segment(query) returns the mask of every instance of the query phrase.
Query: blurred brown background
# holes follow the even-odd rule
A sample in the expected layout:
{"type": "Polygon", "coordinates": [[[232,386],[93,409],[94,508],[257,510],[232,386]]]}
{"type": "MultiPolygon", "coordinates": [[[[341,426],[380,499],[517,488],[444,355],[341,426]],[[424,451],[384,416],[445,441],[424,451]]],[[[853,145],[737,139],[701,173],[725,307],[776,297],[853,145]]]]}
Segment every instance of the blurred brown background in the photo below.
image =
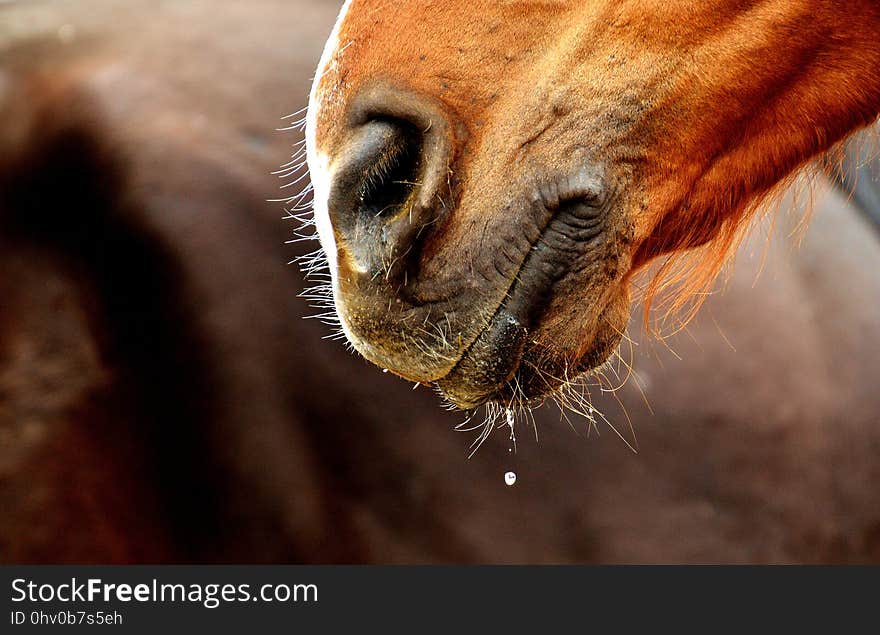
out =
{"type": "Polygon", "coordinates": [[[880,232],[822,177],[813,183],[813,219],[800,247],[790,235],[799,218],[786,196],[772,232],[761,226],[742,250],[725,292],[711,297],[695,322],[665,345],[645,340],[636,308],[629,333],[638,343],[631,358],[638,375],[613,394],[593,389],[595,405],[627,436],[631,418],[640,452],[632,453],[605,424],[587,436],[587,421],[572,415],[573,431],[551,404],[535,412],[539,434],[521,424],[514,456],[501,429],[468,461],[472,435],[452,431],[465,415],[441,409],[437,395],[386,375],[327,340],[329,328],[301,316],[313,312],[298,295],[306,284],[291,259],[315,244],[284,245],[295,228],[268,199],[284,195],[271,171],[288,159],[299,132],[278,133],[282,116],[304,106],[314,67],[339,6],[336,0],[60,0],[0,1],[0,562],[801,562],[880,561],[880,232]],[[503,484],[508,469],[519,474],[515,487],[503,484]]]}

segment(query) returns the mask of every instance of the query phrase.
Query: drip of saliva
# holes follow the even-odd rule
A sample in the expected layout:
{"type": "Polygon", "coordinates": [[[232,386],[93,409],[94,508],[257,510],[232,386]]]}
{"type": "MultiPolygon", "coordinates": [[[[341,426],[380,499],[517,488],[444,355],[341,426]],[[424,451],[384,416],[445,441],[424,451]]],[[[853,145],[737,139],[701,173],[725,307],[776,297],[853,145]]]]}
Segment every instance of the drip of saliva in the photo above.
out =
{"type": "Polygon", "coordinates": [[[515,424],[514,414],[512,410],[508,408],[506,411],[506,423],[510,430],[510,434],[509,438],[511,442],[512,446],[509,448],[509,452],[515,453],[516,449],[515,424]]]}
{"type": "MultiPolygon", "coordinates": [[[[508,451],[515,454],[516,448],[516,441],[514,425],[515,421],[513,410],[509,408],[506,411],[506,422],[510,430],[510,436],[511,446],[508,451]]],[[[517,477],[516,473],[512,471],[505,472],[504,479],[506,485],[511,486],[515,484],[517,477]]]]}

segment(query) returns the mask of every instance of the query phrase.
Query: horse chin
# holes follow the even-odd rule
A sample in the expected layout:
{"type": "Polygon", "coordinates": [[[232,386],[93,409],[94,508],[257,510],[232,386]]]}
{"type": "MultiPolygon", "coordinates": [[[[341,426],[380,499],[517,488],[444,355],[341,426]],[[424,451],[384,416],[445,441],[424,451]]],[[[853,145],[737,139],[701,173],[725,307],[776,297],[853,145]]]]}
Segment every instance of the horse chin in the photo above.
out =
{"type": "MultiPolygon", "coordinates": [[[[493,349],[488,340],[476,351],[470,350],[451,373],[436,383],[446,399],[462,410],[472,409],[488,403],[497,403],[505,407],[538,406],[564,386],[603,364],[617,347],[621,337],[610,329],[596,336],[585,351],[549,349],[532,342],[521,343],[501,338],[499,349],[493,349]],[[520,350],[505,348],[511,344],[520,346],[520,350]],[[498,383],[497,377],[505,377],[498,383]]],[[[498,329],[508,333],[511,327],[510,316],[503,316],[490,326],[490,330],[498,329]]]]}
{"type": "Polygon", "coordinates": [[[548,302],[539,296],[523,299],[514,294],[496,313],[477,339],[464,353],[453,370],[435,383],[447,399],[458,408],[467,410],[492,402],[507,406],[537,406],[564,385],[605,363],[620,342],[627,315],[626,305],[612,300],[604,310],[598,309],[599,320],[580,323],[570,317],[576,311],[585,318],[593,311],[581,312],[569,302],[548,302]]]}

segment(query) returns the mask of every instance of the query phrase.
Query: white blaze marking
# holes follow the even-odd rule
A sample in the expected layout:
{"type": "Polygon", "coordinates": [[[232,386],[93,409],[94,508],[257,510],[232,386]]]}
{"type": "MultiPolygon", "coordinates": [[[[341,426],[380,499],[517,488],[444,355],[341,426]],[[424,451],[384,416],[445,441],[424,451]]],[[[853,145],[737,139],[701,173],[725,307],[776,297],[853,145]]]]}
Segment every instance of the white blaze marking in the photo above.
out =
{"type": "Polygon", "coordinates": [[[317,112],[321,101],[317,91],[322,77],[337,64],[334,58],[339,46],[339,32],[352,0],[346,0],[341,9],[334,27],[324,47],[311,88],[309,103],[306,119],[306,137],[307,159],[311,182],[313,186],[313,211],[321,244],[327,256],[334,290],[337,290],[337,260],[336,247],[328,210],[328,201],[331,179],[331,173],[329,157],[319,152],[316,143],[317,112]]]}
{"type": "Polygon", "coordinates": [[[511,471],[507,471],[504,476],[504,480],[507,486],[513,486],[517,479],[517,475],[511,471]]]}

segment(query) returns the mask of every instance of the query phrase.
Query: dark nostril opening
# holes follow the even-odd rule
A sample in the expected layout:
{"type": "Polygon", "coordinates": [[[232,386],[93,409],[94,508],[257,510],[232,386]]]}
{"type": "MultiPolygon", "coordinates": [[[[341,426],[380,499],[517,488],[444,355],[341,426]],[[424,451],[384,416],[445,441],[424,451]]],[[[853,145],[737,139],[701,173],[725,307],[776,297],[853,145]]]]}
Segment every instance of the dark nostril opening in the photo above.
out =
{"type": "Polygon", "coordinates": [[[382,284],[416,278],[409,275],[417,265],[421,243],[431,234],[424,229],[436,222],[441,211],[451,207],[442,202],[449,193],[449,177],[454,137],[442,106],[423,96],[381,84],[360,94],[351,107],[342,142],[335,151],[332,179],[327,203],[329,216],[337,239],[337,249],[346,253],[339,261],[351,264],[367,281],[381,280],[382,284]]]}
{"type": "Polygon", "coordinates": [[[406,208],[417,184],[421,167],[422,140],[420,132],[412,125],[402,120],[380,119],[371,121],[364,125],[371,126],[376,139],[375,154],[367,163],[358,195],[359,214],[366,220],[393,217],[406,208]]]}
{"type": "Polygon", "coordinates": [[[388,270],[392,263],[403,265],[402,255],[411,251],[414,234],[426,222],[424,206],[417,201],[423,181],[425,136],[414,124],[402,119],[390,117],[374,117],[356,126],[346,150],[341,153],[343,160],[334,180],[329,202],[329,212],[335,228],[343,238],[352,256],[365,271],[388,270]]]}

